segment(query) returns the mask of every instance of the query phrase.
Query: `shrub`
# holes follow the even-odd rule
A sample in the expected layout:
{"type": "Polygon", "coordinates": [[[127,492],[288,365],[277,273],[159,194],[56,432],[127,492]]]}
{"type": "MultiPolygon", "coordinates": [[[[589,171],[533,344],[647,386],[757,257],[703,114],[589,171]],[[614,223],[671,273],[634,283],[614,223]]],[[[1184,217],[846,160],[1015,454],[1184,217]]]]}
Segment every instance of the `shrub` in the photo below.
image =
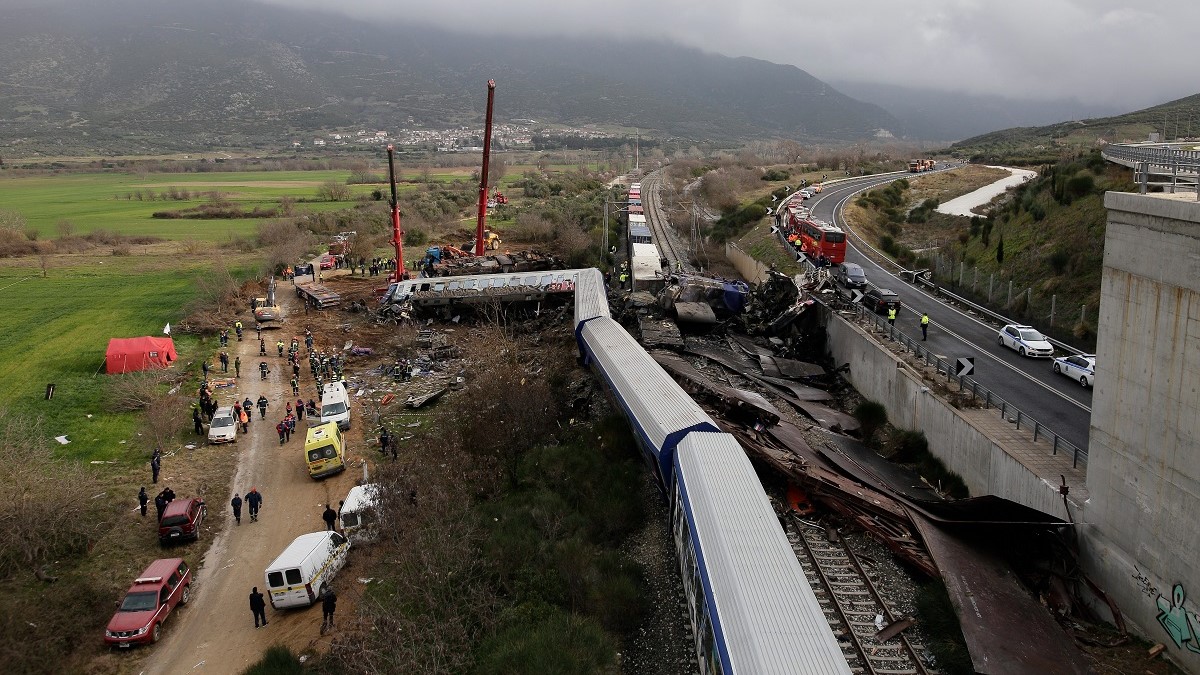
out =
{"type": "Polygon", "coordinates": [[[770,169],[765,172],[761,178],[764,181],[784,181],[790,179],[790,174],[787,170],[770,169]]]}
{"type": "Polygon", "coordinates": [[[1049,265],[1056,275],[1060,275],[1064,273],[1070,260],[1070,256],[1069,252],[1061,248],[1055,250],[1048,256],[1047,261],[1049,265]]]}
{"type": "Polygon", "coordinates": [[[856,406],[852,414],[859,422],[861,435],[863,442],[869,445],[873,443],[877,432],[886,424],[888,419],[886,408],[880,403],[867,400],[856,406]]]}
{"type": "Polygon", "coordinates": [[[305,672],[302,664],[299,659],[288,647],[281,645],[276,645],[267,649],[262,658],[243,672],[242,675],[301,675],[305,672]]]}

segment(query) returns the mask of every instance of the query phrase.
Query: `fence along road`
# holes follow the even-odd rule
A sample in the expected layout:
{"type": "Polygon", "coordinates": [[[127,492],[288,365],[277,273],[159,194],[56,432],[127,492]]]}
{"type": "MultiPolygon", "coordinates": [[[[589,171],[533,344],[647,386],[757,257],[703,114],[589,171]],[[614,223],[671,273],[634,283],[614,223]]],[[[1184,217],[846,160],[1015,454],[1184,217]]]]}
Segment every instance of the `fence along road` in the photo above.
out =
{"type": "MultiPolygon", "coordinates": [[[[862,265],[870,281],[878,287],[890,288],[900,295],[902,306],[895,327],[910,338],[920,341],[919,319],[923,311],[929,312],[931,323],[928,341],[919,344],[951,363],[960,357],[975,357],[974,380],[1000,398],[1036,420],[1075,447],[1086,450],[1090,419],[1091,391],[1051,371],[1050,360],[1023,358],[1014,351],[996,344],[999,325],[940,301],[924,288],[901,279],[894,263],[881,265],[862,252],[871,248],[860,239],[851,235],[846,260],[862,265]]],[[[860,191],[895,180],[907,174],[890,174],[843,181],[827,186],[822,193],[807,202],[816,217],[839,225],[851,233],[841,216],[841,208],[860,191]]]]}

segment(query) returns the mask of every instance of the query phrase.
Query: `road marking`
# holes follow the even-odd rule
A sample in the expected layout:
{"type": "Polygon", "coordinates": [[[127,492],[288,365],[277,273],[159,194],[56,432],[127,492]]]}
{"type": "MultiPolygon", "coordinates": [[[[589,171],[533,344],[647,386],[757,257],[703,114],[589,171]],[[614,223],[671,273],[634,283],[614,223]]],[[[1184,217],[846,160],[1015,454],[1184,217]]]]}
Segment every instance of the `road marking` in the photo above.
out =
{"type": "MultiPolygon", "coordinates": [[[[886,275],[895,279],[909,288],[918,292],[928,300],[974,322],[981,327],[990,331],[995,328],[933,296],[920,287],[909,283],[888,270],[868,256],[852,243],[848,242],[848,246],[856,251],[874,267],[886,275]]],[[[982,354],[1024,378],[1085,411],[1091,413],[1090,407],[1007,362],[988,352],[981,352],[982,354]]],[[[857,193],[877,184],[870,184],[843,196],[833,208],[833,224],[837,225],[839,214],[846,202],[857,193]]],[[[982,349],[983,347],[939,324],[932,324],[937,326],[941,332],[950,335],[969,347],[975,349],[982,349]]],[[[841,229],[850,230],[844,227],[841,229]]]]}

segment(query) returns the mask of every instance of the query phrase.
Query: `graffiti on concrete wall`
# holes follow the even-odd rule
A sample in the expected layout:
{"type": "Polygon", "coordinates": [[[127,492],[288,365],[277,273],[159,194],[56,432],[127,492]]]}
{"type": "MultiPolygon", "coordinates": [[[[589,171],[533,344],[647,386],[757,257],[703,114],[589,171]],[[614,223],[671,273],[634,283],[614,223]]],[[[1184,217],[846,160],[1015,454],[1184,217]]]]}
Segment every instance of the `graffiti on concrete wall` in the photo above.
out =
{"type": "Polygon", "coordinates": [[[1173,586],[1170,600],[1161,594],[1156,598],[1156,603],[1159,610],[1158,620],[1178,648],[1185,649],[1200,654],[1200,638],[1195,627],[1200,626],[1200,619],[1195,612],[1188,611],[1183,606],[1186,599],[1186,593],[1182,584],[1177,583],[1173,586]]]}
{"type": "Polygon", "coordinates": [[[1151,581],[1148,576],[1135,566],[1135,572],[1132,576],[1142,594],[1149,598],[1155,598],[1160,595],[1157,587],[1151,581]]]}

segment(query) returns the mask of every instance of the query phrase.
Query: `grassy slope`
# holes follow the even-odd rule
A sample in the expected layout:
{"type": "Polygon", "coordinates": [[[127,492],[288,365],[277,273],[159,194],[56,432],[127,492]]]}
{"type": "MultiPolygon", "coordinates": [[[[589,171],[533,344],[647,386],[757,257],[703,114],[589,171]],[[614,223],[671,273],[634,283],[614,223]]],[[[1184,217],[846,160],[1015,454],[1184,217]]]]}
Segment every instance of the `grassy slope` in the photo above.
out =
{"type": "MultiPolygon", "coordinates": [[[[970,234],[970,219],[936,214],[924,225],[906,225],[897,240],[909,248],[937,240],[944,259],[953,260],[954,273],[939,280],[959,292],[997,311],[1032,324],[1042,330],[1087,350],[1094,347],[1094,328],[1079,324],[1081,306],[1086,305],[1086,322],[1094,327],[1099,301],[1104,236],[1107,213],[1102,204],[1105,189],[1128,190],[1128,171],[1098,163],[1099,173],[1086,169],[1083,162],[1066,162],[1059,165],[1059,183],[1082,172],[1094,176],[1095,189],[1064,204],[1053,197],[1051,180],[1043,176],[1020,188],[1013,197],[1001,201],[986,244],[981,232],[970,234]],[[964,285],[957,288],[958,268],[965,261],[964,285]],[[1006,307],[1009,281],[1013,284],[1014,303],[1006,307]],[[1055,323],[1049,325],[1050,306],[1055,295],[1055,323]],[[996,260],[1002,234],[1004,250],[1003,264],[996,260]],[[987,300],[989,278],[995,279],[991,304],[987,300]],[[1030,307],[1024,301],[1025,289],[1032,289],[1030,307]],[[1056,255],[1062,258],[1061,271],[1051,262],[1056,255]],[[1039,209],[1045,214],[1039,221],[1033,213],[1039,209]]],[[[860,234],[872,237],[874,244],[884,232],[881,223],[887,219],[876,211],[849,204],[844,216],[860,234]]],[[[921,199],[909,197],[910,207],[921,199]]],[[[910,193],[917,193],[918,180],[910,193]]]]}
{"type": "Polygon", "coordinates": [[[956,156],[978,158],[1022,157],[1034,161],[1054,161],[1064,152],[1079,152],[1095,147],[1099,141],[1120,142],[1145,140],[1148,134],[1155,131],[1163,133],[1165,124],[1168,138],[1187,133],[1186,122],[1182,122],[1200,114],[1200,94],[1118,116],[1077,121],[1067,121],[1047,126],[1006,129],[960,141],[951,147],[956,156]]]}

